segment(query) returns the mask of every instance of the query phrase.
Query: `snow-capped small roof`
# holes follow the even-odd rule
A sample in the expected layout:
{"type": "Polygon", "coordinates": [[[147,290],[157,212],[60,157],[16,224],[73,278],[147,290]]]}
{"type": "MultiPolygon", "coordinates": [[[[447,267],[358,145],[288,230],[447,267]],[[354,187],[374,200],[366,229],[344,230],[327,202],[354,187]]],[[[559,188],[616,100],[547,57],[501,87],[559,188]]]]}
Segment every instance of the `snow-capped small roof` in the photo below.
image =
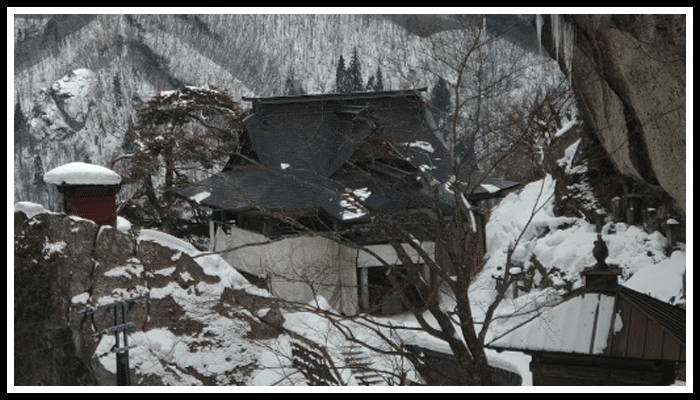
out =
{"type": "Polygon", "coordinates": [[[553,307],[547,308],[535,317],[491,341],[486,347],[497,350],[511,350],[533,353],[541,352],[620,357],[635,359],[685,361],[686,347],[686,310],[620,285],[613,291],[601,292],[592,287],[583,287],[572,292],[573,296],[553,307]]]}
{"type": "Polygon", "coordinates": [[[44,182],[57,185],[117,185],[121,183],[121,176],[115,172],[107,168],[92,164],[80,162],[74,162],[60,166],[49,171],[44,176],[44,182]]]}
{"type": "Polygon", "coordinates": [[[611,324],[615,323],[614,332],[618,332],[622,327],[622,319],[614,316],[615,310],[615,297],[598,293],[587,293],[545,310],[537,317],[492,342],[488,346],[494,348],[517,349],[523,351],[541,351],[598,355],[603,354],[608,342],[611,324]]]}

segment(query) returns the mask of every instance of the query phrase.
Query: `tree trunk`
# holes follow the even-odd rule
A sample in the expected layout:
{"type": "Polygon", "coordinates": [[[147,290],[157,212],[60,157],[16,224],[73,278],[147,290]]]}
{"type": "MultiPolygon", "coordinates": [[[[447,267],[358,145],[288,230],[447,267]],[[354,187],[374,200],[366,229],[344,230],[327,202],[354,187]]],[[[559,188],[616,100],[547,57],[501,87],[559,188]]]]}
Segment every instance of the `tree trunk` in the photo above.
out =
{"type": "Polygon", "coordinates": [[[163,231],[174,236],[176,232],[174,220],[174,213],[172,209],[172,202],[173,198],[172,194],[172,190],[174,186],[174,173],[175,175],[173,149],[169,148],[164,152],[165,170],[165,181],[163,191],[163,215],[161,218],[163,231]]]}

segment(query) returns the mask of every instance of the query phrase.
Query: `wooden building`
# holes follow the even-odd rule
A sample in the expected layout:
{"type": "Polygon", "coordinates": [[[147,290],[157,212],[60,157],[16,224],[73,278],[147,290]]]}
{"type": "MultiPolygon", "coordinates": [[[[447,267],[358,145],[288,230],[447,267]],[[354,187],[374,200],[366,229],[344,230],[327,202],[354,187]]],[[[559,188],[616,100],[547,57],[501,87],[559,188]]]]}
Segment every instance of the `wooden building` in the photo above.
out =
{"type": "Polygon", "coordinates": [[[615,386],[634,385],[669,385],[675,383],[677,368],[684,366],[686,359],[685,324],[685,310],[618,284],[619,269],[607,266],[604,261],[608,251],[600,234],[594,248],[594,255],[598,261],[597,265],[583,271],[585,286],[572,292],[557,306],[544,310],[541,314],[489,343],[487,347],[498,350],[513,350],[525,352],[533,356],[530,365],[534,385],[611,385],[615,386]]]}
{"type": "Polygon", "coordinates": [[[116,227],[116,195],[120,188],[121,178],[119,174],[107,168],[83,162],[75,162],[60,166],[51,170],[45,174],[44,179],[47,183],[55,184],[63,196],[63,206],[64,212],[91,220],[101,226],[106,225],[116,227]]]}
{"type": "MultiPolygon", "coordinates": [[[[386,268],[381,262],[352,246],[331,241],[321,236],[303,238],[298,235],[306,229],[312,232],[331,232],[345,242],[369,248],[391,263],[399,263],[397,256],[366,210],[356,205],[352,199],[360,199],[379,214],[403,221],[425,250],[435,254],[435,240],[426,226],[434,221],[437,209],[448,218],[454,213],[454,197],[444,185],[450,171],[449,153],[434,125],[420,90],[289,96],[262,98],[243,98],[253,103],[251,113],[245,121],[245,132],[240,139],[241,152],[233,155],[223,171],[193,185],[178,189],[177,194],[213,209],[213,217],[210,226],[210,246],[211,250],[239,249],[222,255],[232,266],[250,274],[269,279],[276,295],[301,301],[320,293],[337,309],[352,315],[360,311],[395,312],[402,309],[386,278],[386,268]],[[427,183],[439,183],[440,190],[437,202],[427,183]],[[268,245],[256,248],[243,247],[252,243],[264,243],[276,239],[268,245]],[[304,287],[302,280],[317,282],[314,288],[304,287]]],[[[501,196],[520,185],[516,182],[488,179],[473,190],[470,202],[501,196]]],[[[484,219],[477,220],[484,248],[478,254],[485,254],[484,219]]],[[[465,175],[478,173],[472,161],[470,169],[465,175]]]]}

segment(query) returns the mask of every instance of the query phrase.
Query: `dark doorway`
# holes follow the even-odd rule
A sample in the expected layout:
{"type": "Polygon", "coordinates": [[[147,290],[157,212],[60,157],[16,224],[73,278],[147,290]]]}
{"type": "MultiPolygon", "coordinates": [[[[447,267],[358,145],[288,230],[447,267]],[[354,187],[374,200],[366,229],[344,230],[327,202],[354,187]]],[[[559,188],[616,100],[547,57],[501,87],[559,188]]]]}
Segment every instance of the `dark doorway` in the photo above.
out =
{"type": "MultiPolygon", "coordinates": [[[[399,280],[399,287],[393,287],[387,275],[389,268],[384,266],[357,268],[358,293],[360,294],[360,308],[368,313],[387,315],[400,313],[409,309],[409,307],[422,307],[423,303],[417,290],[413,284],[407,279],[399,280]],[[362,275],[365,272],[362,270],[366,270],[366,282],[367,287],[364,291],[362,287],[365,280],[362,275]],[[406,297],[409,304],[405,304],[401,296],[402,292],[406,297]]],[[[406,276],[406,267],[395,266],[398,270],[398,276],[406,276]]]]}

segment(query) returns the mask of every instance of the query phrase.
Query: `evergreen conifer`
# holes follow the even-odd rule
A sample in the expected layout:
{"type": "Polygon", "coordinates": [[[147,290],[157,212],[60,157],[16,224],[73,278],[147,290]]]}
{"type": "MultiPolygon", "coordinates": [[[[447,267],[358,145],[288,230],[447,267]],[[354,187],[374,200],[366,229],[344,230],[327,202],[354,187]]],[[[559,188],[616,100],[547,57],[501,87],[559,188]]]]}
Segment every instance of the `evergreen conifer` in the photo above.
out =
{"type": "Polygon", "coordinates": [[[340,55],[336,71],[336,76],[335,89],[336,93],[344,93],[348,92],[346,74],[347,76],[344,59],[342,55],[340,55]]]}
{"type": "Polygon", "coordinates": [[[364,86],[362,83],[362,78],[361,69],[357,48],[354,48],[352,57],[351,62],[346,74],[348,81],[348,92],[360,92],[364,90],[364,86]]]}
{"type": "Polygon", "coordinates": [[[376,82],[373,89],[375,91],[383,91],[384,89],[383,80],[381,71],[380,66],[377,66],[377,70],[375,75],[376,77],[376,82]]]}
{"type": "Polygon", "coordinates": [[[437,83],[433,88],[431,94],[430,106],[438,128],[442,129],[446,123],[446,120],[451,108],[451,96],[445,80],[441,76],[437,83]]]}
{"type": "Polygon", "coordinates": [[[374,76],[370,76],[367,83],[366,88],[365,86],[365,91],[375,91],[375,87],[376,85],[374,76]]]}
{"type": "Polygon", "coordinates": [[[40,156],[36,153],[34,160],[34,172],[33,185],[39,188],[46,188],[46,184],[43,178],[44,176],[44,172],[42,160],[40,156]]]}

